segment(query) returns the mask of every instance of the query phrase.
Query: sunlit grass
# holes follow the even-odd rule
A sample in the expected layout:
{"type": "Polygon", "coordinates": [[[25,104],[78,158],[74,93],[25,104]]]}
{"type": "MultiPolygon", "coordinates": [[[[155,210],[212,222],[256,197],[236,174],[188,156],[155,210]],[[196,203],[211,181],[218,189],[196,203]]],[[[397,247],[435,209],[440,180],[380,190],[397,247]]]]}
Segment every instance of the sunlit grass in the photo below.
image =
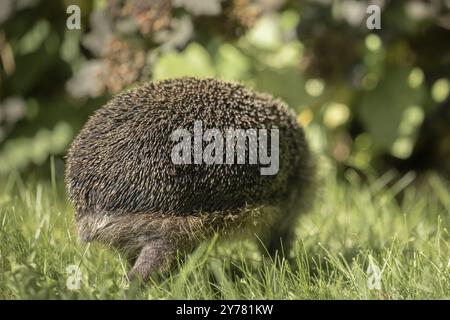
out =
{"type": "Polygon", "coordinates": [[[61,181],[45,182],[24,181],[15,174],[0,183],[0,299],[69,299],[156,299],[161,298],[214,299],[399,299],[450,298],[450,252],[449,247],[450,195],[447,183],[432,175],[419,187],[409,185],[408,176],[390,187],[386,185],[389,174],[362,185],[356,178],[338,182],[331,173],[320,189],[316,207],[310,214],[299,217],[298,237],[290,263],[261,258],[254,241],[235,243],[214,239],[201,245],[180,267],[160,279],[151,281],[145,286],[134,283],[127,287],[123,281],[128,265],[118,252],[97,244],[86,245],[77,241],[73,224],[73,211],[66,199],[61,181]],[[79,289],[69,291],[67,267],[71,265],[79,266],[82,276],[79,289]],[[379,288],[374,288],[369,267],[381,270],[379,288]]]}

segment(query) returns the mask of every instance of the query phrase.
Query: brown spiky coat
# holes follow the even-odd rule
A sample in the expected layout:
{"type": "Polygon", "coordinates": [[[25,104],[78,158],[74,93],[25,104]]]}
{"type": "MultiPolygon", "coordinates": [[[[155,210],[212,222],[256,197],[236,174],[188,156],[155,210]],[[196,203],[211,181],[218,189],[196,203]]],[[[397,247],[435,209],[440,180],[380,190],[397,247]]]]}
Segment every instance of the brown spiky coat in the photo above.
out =
{"type": "Polygon", "coordinates": [[[270,230],[272,235],[266,245],[273,254],[280,246],[280,237],[286,246],[292,234],[293,217],[310,200],[313,172],[312,159],[302,130],[297,123],[295,116],[283,102],[268,95],[252,91],[239,84],[209,79],[182,78],[150,83],[118,95],[93,114],[72,144],[68,152],[66,174],[68,192],[76,210],[75,218],[80,237],[87,241],[94,240],[114,246],[137,258],[130,275],[146,279],[153,271],[165,269],[176,255],[177,250],[191,250],[200,241],[216,233],[225,234],[245,229],[255,232],[270,230]],[[174,130],[182,128],[191,131],[196,120],[203,121],[203,129],[216,128],[223,131],[229,128],[242,129],[279,129],[279,173],[272,176],[260,175],[260,165],[220,164],[208,165],[204,164],[176,165],[171,162],[171,150],[176,143],[170,137],[174,130]]]}

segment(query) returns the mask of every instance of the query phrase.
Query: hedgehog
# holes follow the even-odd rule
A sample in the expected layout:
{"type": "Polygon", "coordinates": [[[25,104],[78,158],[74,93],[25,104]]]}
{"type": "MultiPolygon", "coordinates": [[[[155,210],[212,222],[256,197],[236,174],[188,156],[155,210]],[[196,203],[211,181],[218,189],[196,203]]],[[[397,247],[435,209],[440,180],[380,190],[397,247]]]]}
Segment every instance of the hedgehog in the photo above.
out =
{"type": "MultiPolygon", "coordinates": [[[[179,252],[189,253],[201,242],[215,236],[228,237],[256,235],[265,253],[273,255],[289,252],[293,238],[296,218],[301,212],[306,212],[310,206],[313,193],[315,164],[302,128],[297,122],[295,114],[283,101],[268,94],[248,89],[242,84],[209,78],[185,77],[146,83],[117,95],[92,114],[72,143],[67,153],[65,177],[69,197],[75,209],[74,218],[80,240],[101,242],[117,249],[127,257],[132,265],[127,278],[149,279],[153,274],[167,271],[174,263],[179,252]],[[272,174],[262,174],[260,163],[236,160],[238,155],[229,156],[216,150],[211,154],[221,161],[206,163],[187,154],[185,163],[176,163],[173,158],[174,149],[180,142],[173,139],[173,133],[180,129],[195,134],[195,126],[200,120],[203,130],[214,129],[216,133],[225,133],[230,129],[278,130],[278,146],[266,143],[267,153],[277,153],[277,170],[272,174]]],[[[248,159],[257,152],[250,148],[250,138],[244,136],[244,154],[248,159]]],[[[205,147],[208,142],[202,139],[199,147],[205,147]]],[[[188,151],[194,151],[196,144],[192,144],[188,151]]],[[[258,147],[262,146],[262,140],[258,139],[258,147]]],[[[236,138],[230,145],[238,143],[236,138]]]]}

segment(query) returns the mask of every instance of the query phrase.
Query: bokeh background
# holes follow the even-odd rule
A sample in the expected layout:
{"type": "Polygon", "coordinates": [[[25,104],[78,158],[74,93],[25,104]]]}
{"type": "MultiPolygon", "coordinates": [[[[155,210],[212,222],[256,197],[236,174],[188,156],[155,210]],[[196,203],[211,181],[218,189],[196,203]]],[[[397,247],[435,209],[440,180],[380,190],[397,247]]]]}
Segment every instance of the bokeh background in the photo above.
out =
{"type": "Polygon", "coordinates": [[[48,177],[53,163],[59,176],[63,176],[65,151],[89,115],[116,93],[136,85],[140,82],[187,75],[204,76],[240,81],[253,88],[271,93],[283,99],[297,111],[299,122],[305,126],[313,148],[344,175],[349,171],[362,175],[395,170],[400,173],[436,171],[442,176],[450,176],[450,1],[374,1],[208,0],[53,1],[35,0],[1,0],[0,6],[0,177],[16,172],[48,177]],[[369,30],[366,26],[367,8],[372,2],[381,7],[381,30],[369,30]],[[81,30],[67,30],[67,6],[77,4],[81,9],[81,30]]]}

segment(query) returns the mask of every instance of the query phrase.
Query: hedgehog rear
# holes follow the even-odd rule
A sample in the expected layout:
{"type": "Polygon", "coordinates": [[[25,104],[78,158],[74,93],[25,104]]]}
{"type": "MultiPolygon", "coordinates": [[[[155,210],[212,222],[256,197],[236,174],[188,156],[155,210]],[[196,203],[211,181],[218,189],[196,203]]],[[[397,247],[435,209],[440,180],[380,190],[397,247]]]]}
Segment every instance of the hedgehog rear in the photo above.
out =
{"type": "MultiPolygon", "coordinates": [[[[151,241],[157,241],[160,247],[170,248],[171,255],[176,249],[192,247],[199,241],[216,232],[225,233],[251,223],[271,220],[261,216],[292,203],[304,202],[313,175],[312,162],[303,131],[297,124],[295,116],[283,102],[268,95],[249,90],[239,84],[209,79],[182,78],[150,83],[115,97],[91,117],[74,141],[68,152],[66,178],[69,195],[76,209],[76,218],[80,234],[88,240],[96,240],[134,251],[141,251],[151,241]],[[192,132],[195,121],[201,121],[204,130],[215,128],[222,132],[230,128],[249,129],[279,129],[279,172],[275,175],[261,175],[259,164],[174,164],[170,155],[176,143],[170,137],[175,130],[182,128],[192,132]]],[[[281,212],[279,220],[289,221],[291,214],[281,212]]],[[[147,274],[136,272],[145,278],[147,274]]]]}

